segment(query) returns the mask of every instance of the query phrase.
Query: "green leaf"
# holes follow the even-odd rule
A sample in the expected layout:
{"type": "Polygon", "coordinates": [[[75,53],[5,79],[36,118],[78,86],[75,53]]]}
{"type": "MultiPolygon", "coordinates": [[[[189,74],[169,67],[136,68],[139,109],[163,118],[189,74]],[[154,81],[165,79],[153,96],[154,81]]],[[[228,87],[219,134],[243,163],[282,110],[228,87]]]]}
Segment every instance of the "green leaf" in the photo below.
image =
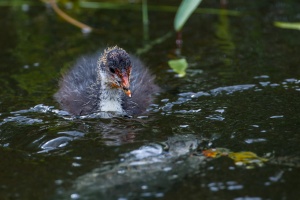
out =
{"type": "Polygon", "coordinates": [[[187,20],[193,12],[198,6],[202,0],[182,0],[182,1],[177,11],[174,22],[174,27],[175,31],[177,31],[181,30],[183,26],[187,20]]]}
{"type": "Polygon", "coordinates": [[[293,29],[300,30],[300,24],[299,22],[297,23],[279,22],[277,21],[278,22],[274,22],[274,24],[276,27],[288,29],[293,29]]]}
{"type": "Polygon", "coordinates": [[[184,71],[187,69],[188,65],[187,60],[183,58],[184,59],[169,60],[168,63],[171,68],[177,73],[178,73],[178,76],[181,77],[185,76],[186,72],[184,71]]]}

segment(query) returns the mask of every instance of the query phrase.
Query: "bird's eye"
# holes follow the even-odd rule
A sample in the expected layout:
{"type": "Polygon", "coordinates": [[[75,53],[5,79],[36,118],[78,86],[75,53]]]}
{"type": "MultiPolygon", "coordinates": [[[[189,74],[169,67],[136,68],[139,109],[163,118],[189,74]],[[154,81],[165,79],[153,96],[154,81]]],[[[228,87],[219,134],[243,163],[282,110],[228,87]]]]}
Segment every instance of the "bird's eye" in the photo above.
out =
{"type": "Polygon", "coordinates": [[[115,70],[114,69],[110,67],[109,69],[111,73],[115,73],[115,70]]]}

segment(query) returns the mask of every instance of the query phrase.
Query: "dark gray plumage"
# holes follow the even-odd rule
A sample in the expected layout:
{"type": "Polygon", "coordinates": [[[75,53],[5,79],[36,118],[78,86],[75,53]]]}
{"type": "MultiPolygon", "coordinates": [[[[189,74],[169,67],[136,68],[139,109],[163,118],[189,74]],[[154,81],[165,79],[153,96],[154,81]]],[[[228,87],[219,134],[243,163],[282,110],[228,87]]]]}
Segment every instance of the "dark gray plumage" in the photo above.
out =
{"type": "MultiPolygon", "coordinates": [[[[76,61],[73,68],[63,76],[59,83],[60,90],[53,97],[61,104],[61,108],[73,115],[85,115],[103,111],[100,105],[105,99],[105,103],[112,98],[112,102],[116,102],[120,103],[122,109],[122,113],[128,115],[137,115],[143,113],[151,103],[153,99],[153,94],[159,92],[159,87],[154,84],[154,77],[149,72],[142,62],[136,57],[128,54],[122,49],[118,47],[107,48],[104,52],[92,55],[84,56],[76,61]],[[117,72],[122,72],[126,78],[125,71],[131,69],[131,74],[129,70],[129,78],[131,97],[126,96],[121,87],[116,89],[116,84],[120,84],[119,77],[123,77],[122,75],[116,76],[117,72]],[[113,83],[108,80],[104,84],[103,82],[107,75],[111,79],[117,78],[113,83]],[[127,68],[128,62],[131,68],[127,68]],[[112,53],[113,58],[109,57],[112,53]]],[[[111,112],[115,110],[107,110],[111,112]]]]}

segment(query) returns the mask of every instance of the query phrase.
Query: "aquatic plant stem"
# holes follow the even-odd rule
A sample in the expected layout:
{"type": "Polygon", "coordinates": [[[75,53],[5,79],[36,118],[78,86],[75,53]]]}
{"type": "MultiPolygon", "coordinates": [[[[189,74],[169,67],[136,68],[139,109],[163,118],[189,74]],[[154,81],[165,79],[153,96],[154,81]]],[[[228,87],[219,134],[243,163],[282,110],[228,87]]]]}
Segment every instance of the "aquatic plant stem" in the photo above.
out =
{"type": "Polygon", "coordinates": [[[58,7],[55,0],[49,0],[46,2],[48,2],[56,13],[65,20],[71,24],[73,24],[73,25],[82,29],[82,31],[86,32],[90,32],[94,29],[93,28],[76,20],[65,13],[58,7]]]}
{"type": "Polygon", "coordinates": [[[144,40],[145,42],[149,40],[149,28],[148,28],[149,26],[148,13],[147,0],[143,0],[142,5],[142,10],[143,26],[144,40]]]}

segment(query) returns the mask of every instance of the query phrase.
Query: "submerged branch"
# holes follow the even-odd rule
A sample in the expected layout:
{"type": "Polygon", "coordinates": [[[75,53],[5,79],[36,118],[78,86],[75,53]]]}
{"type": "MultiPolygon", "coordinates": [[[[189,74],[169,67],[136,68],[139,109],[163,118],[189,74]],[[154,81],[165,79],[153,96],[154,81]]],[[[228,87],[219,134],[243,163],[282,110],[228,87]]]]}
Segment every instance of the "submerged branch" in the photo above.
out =
{"type": "MultiPolygon", "coordinates": [[[[96,2],[80,1],[80,6],[84,8],[97,9],[126,9],[139,11],[141,8],[140,4],[117,3],[101,2],[96,2]]],[[[178,8],[177,6],[169,6],[165,5],[158,6],[152,5],[148,5],[148,10],[154,11],[173,12],[177,12],[178,8]]],[[[221,10],[223,9],[205,8],[198,8],[193,12],[203,14],[220,14],[221,10]]],[[[231,16],[237,16],[241,14],[241,12],[233,10],[227,10],[227,14],[231,16]]]]}

